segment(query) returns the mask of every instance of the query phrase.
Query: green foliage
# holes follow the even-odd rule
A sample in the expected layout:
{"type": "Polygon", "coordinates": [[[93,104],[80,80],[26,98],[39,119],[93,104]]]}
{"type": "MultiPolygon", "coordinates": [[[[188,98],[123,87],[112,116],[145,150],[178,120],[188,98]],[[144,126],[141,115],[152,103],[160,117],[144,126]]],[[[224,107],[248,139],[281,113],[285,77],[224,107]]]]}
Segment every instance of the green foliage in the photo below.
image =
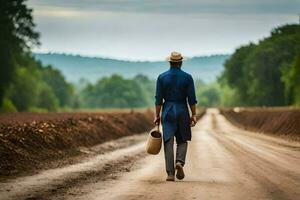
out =
{"type": "Polygon", "coordinates": [[[13,105],[12,101],[8,99],[4,99],[2,105],[0,107],[0,112],[17,112],[17,108],[13,105]]]}
{"type": "Polygon", "coordinates": [[[224,85],[220,85],[220,104],[218,105],[225,107],[229,107],[238,106],[242,105],[240,100],[241,98],[239,94],[236,90],[225,84],[224,85]]]}
{"type": "Polygon", "coordinates": [[[146,105],[151,106],[153,105],[155,92],[156,83],[155,80],[150,80],[147,76],[143,75],[136,75],[133,80],[139,84],[140,85],[143,92],[144,97],[145,96],[147,103],[146,105]]]}
{"type": "Polygon", "coordinates": [[[0,58],[1,62],[0,73],[0,105],[7,89],[9,87],[14,75],[18,61],[19,56],[28,51],[31,46],[38,44],[38,40],[39,34],[34,31],[35,24],[33,23],[32,14],[31,16],[32,10],[27,8],[24,0],[11,0],[7,1],[1,1],[0,12],[0,58]]]}
{"type": "Polygon", "coordinates": [[[220,89],[218,84],[216,83],[207,84],[207,85],[199,83],[196,82],[196,89],[197,93],[198,105],[202,107],[212,107],[216,106],[220,104],[220,89]]]}
{"type": "Polygon", "coordinates": [[[32,74],[29,70],[23,67],[24,68],[18,68],[15,75],[13,82],[10,88],[9,94],[8,96],[19,111],[25,111],[29,109],[31,107],[35,105],[37,99],[38,91],[38,87],[37,82],[38,84],[38,78],[32,74]]]}
{"type": "Polygon", "coordinates": [[[257,44],[251,44],[238,48],[232,56],[225,62],[225,69],[219,81],[222,85],[227,84],[234,92],[238,96],[236,104],[251,106],[280,106],[292,104],[296,91],[290,88],[295,86],[296,82],[288,83],[289,75],[287,74],[291,73],[292,64],[295,57],[299,52],[300,46],[300,25],[285,25],[285,26],[277,28],[272,31],[271,36],[261,41],[257,44]],[[293,86],[286,86],[289,84],[293,86]]]}
{"type": "Polygon", "coordinates": [[[48,113],[48,110],[46,108],[32,107],[30,108],[29,108],[28,112],[43,113],[48,113]]]}
{"type": "Polygon", "coordinates": [[[57,110],[59,106],[59,101],[53,90],[54,89],[45,83],[40,84],[39,93],[37,97],[37,102],[36,106],[39,108],[43,108],[49,111],[57,111],[57,110]]]}
{"type": "Polygon", "coordinates": [[[40,63],[36,61],[28,54],[20,57],[19,61],[19,65],[16,66],[16,70],[13,78],[5,96],[14,104],[18,111],[34,111],[42,110],[49,111],[56,111],[62,106],[72,106],[72,99],[74,98],[73,89],[72,85],[66,82],[63,76],[58,71],[53,69],[49,67],[44,68],[40,63]]]}
{"type": "Polygon", "coordinates": [[[283,75],[282,79],[285,84],[285,87],[286,97],[289,98],[290,102],[294,105],[300,107],[300,52],[299,52],[290,68],[284,72],[284,77],[283,75]]]}
{"type": "Polygon", "coordinates": [[[196,80],[195,85],[196,89],[196,93],[198,101],[198,106],[201,107],[216,107],[221,106],[226,107],[237,106],[241,104],[240,101],[240,97],[236,90],[232,88],[227,84],[223,84],[222,81],[215,82],[208,84],[203,83],[202,81],[196,80]]]}
{"type": "MultiPolygon", "coordinates": [[[[228,87],[236,88],[239,92],[239,95],[245,100],[247,100],[247,95],[248,97],[247,91],[249,76],[249,74],[247,70],[244,66],[246,65],[246,59],[247,57],[254,48],[254,44],[249,44],[249,45],[238,48],[232,56],[225,63],[225,70],[222,76],[224,78],[226,78],[226,82],[230,86],[225,88],[228,90],[230,88],[228,87]]],[[[224,85],[225,80],[221,81],[222,85],[224,85]]]]}
{"type": "Polygon", "coordinates": [[[31,56],[30,49],[33,46],[39,44],[39,34],[34,30],[35,24],[33,23],[32,10],[27,8],[24,0],[1,1],[0,12],[0,58],[1,62],[0,73],[0,98],[1,112],[12,111],[30,111],[35,110],[56,111],[59,107],[72,106],[73,88],[71,84],[67,83],[59,71],[53,69],[49,66],[45,68],[31,56]]]}
{"type": "Polygon", "coordinates": [[[64,77],[61,73],[61,72],[56,69],[55,68],[54,70],[52,66],[48,66],[45,68],[43,68],[42,73],[42,78],[52,89],[55,95],[54,97],[56,98],[57,96],[59,104],[60,107],[64,107],[70,105],[72,105],[73,101],[72,97],[74,96],[74,92],[73,87],[70,83],[67,83],[64,77]]]}
{"type": "Polygon", "coordinates": [[[147,99],[145,93],[143,89],[135,80],[125,79],[118,75],[115,75],[101,79],[94,85],[89,84],[82,92],[82,102],[84,107],[91,108],[118,108],[139,107],[143,107],[147,105],[147,99]]]}

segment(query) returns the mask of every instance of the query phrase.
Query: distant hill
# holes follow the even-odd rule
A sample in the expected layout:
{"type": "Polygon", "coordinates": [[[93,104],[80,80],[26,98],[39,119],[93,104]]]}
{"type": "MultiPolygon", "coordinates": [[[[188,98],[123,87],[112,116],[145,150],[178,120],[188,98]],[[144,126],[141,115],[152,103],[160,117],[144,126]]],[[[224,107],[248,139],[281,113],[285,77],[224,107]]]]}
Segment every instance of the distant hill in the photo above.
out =
{"type": "MultiPolygon", "coordinates": [[[[66,79],[72,82],[78,82],[82,78],[94,83],[100,78],[114,74],[119,74],[127,78],[131,78],[138,74],[142,74],[154,79],[162,72],[168,69],[168,63],[163,61],[150,62],[148,61],[127,61],[104,58],[92,57],[85,57],[81,56],[51,53],[43,54],[37,53],[33,55],[44,64],[47,65],[49,64],[58,69],[65,75],[66,79]]],[[[223,71],[223,64],[226,59],[229,58],[229,55],[213,55],[215,56],[195,57],[191,58],[185,61],[182,68],[185,71],[189,73],[196,79],[200,79],[206,82],[213,82],[219,74],[223,71]]]]}

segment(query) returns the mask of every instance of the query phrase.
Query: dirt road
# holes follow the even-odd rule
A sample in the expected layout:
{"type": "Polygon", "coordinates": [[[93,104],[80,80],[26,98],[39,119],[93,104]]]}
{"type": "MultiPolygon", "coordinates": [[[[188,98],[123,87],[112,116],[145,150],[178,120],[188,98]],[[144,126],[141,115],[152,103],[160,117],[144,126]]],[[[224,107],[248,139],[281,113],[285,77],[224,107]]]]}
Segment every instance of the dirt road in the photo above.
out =
{"type": "MultiPolygon", "coordinates": [[[[164,200],[173,199],[223,199],[227,200],[278,199],[287,199],[296,200],[300,199],[300,144],[288,142],[283,140],[260,134],[248,132],[238,129],[230,124],[215,110],[209,110],[193,130],[193,139],[189,144],[187,162],[185,169],[186,177],[183,181],[165,182],[164,160],[162,151],[159,156],[147,156],[143,151],[143,142],[146,136],[137,136],[124,139],[130,141],[126,146],[123,141],[119,148],[100,155],[95,153],[79,163],[57,169],[49,170],[33,176],[17,178],[0,183],[0,199],[82,199],[86,200],[107,199],[125,200],[132,199],[159,199],[164,200]]],[[[93,151],[92,148],[86,151],[93,151]]]]}

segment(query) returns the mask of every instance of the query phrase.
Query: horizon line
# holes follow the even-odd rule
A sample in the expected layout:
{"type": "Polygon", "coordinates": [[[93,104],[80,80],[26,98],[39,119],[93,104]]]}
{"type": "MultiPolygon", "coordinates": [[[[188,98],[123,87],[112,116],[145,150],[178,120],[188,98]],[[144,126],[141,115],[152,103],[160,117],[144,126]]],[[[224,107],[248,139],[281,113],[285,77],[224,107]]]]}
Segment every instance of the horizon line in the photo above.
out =
{"type": "MultiPolygon", "coordinates": [[[[166,60],[164,59],[160,59],[162,60],[156,59],[151,60],[141,59],[129,59],[113,57],[97,55],[91,55],[76,53],[68,52],[50,51],[32,51],[32,54],[54,54],[72,56],[78,56],[84,58],[100,58],[110,60],[122,61],[133,62],[163,62],[166,60]]],[[[204,57],[221,56],[229,56],[233,53],[227,53],[223,52],[225,53],[218,53],[206,54],[190,56],[186,56],[184,57],[188,59],[187,60],[194,58],[204,57]]]]}

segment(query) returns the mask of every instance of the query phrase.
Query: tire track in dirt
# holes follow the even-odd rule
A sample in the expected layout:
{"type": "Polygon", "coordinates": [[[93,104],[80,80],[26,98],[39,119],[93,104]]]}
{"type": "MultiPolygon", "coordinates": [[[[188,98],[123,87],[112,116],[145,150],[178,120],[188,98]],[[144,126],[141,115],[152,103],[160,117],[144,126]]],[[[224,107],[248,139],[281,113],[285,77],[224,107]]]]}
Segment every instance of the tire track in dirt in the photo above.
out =
{"type": "Polygon", "coordinates": [[[140,158],[146,154],[143,152],[146,135],[136,135],[122,138],[116,141],[108,142],[89,149],[84,148],[84,151],[96,151],[98,153],[82,160],[78,163],[59,168],[47,170],[32,176],[22,177],[1,182],[0,185],[0,199],[43,199],[55,196],[59,199],[70,187],[79,187],[84,184],[101,181],[107,179],[115,179],[117,173],[130,171],[133,161],[140,158]],[[106,153],[102,153],[107,149],[106,153]]]}
{"type": "Polygon", "coordinates": [[[230,200],[241,199],[246,200],[261,199],[296,200],[299,196],[300,171],[297,167],[300,161],[300,151],[298,151],[299,144],[290,143],[273,137],[260,135],[255,133],[250,133],[232,126],[220,115],[214,110],[210,110],[200,121],[197,126],[193,129],[193,140],[189,144],[187,159],[187,163],[185,167],[186,177],[183,181],[169,182],[165,181],[164,163],[162,151],[159,156],[148,156],[138,162],[135,169],[116,180],[93,184],[88,185],[84,188],[77,188],[76,191],[85,190],[85,195],[66,196],[66,199],[80,200],[83,199],[95,200],[102,199],[125,200],[140,199],[173,199],[215,199],[230,200]]]}
{"type": "MultiPolygon", "coordinates": [[[[106,168],[100,159],[93,168],[97,173],[82,173],[77,180],[72,173],[63,174],[61,188],[55,187],[57,191],[51,192],[51,184],[38,185],[39,190],[29,190],[27,192],[33,191],[35,195],[29,196],[21,195],[19,199],[27,197],[38,199],[99,200],[140,200],[160,199],[167,200],[198,199],[213,200],[217,199],[228,200],[248,200],[259,199],[292,200],[299,199],[300,193],[300,144],[286,141],[277,138],[239,129],[233,126],[221,115],[217,111],[212,109],[202,118],[193,130],[193,138],[189,145],[185,169],[186,177],[183,181],[165,182],[166,174],[164,168],[163,151],[157,156],[146,156],[143,150],[143,141],[145,137],[138,142],[107,154],[99,155],[108,157],[108,168],[113,165],[112,169],[107,170],[107,174],[103,175],[101,170],[106,168]],[[130,166],[125,170],[117,171],[124,166],[130,166]],[[113,156],[114,152],[118,152],[117,155],[113,156]],[[111,179],[109,173],[113,174],[111,179]]],[[[87,167],[82,172],[94,172],[87,167]]],[[[24,194],[24,190],[20,189],[19,194],[24,194]]],[[[0,190],[0,195],[4,194],[4,190],[0,190]]],[[[83,164],[87,162],[83,160],[83,164]]]]}
{"type": "Polygon", "coordinates": [[[259,192],[254,180],[244,173],[244,169],[236,158],[210,134],[212,129],[209,114],[202,119],[193,132],[193,141],[189,144],[187,163],[185,169],[187,177],[183,181],[179,181],[174,183],[166,182],[165,177],[163,158],[162,152],[159,156],[147,157],[140,161],[136,170],[131,172],[120,179],[100,184],[92,184],[87,186],[89,189],[84,196],[77,195],[76,197],[67,197],[67,199],[126,199],[217,199],[251,199],[254,197],[266,197],[260,189],[259,192]],[[245,191],[250,191],[255,194],[248,198],[245,197],[245,191]],[[246,182],[246,186],[242,184],[246,182]],[[109,184],[109,187],[104,186],[109,184]]]}
{"type": "Polygon", "coordinates": [[[216,138],[236,159],[240,160],[241,164],[246,171],[265,191],[271,199],[289,199],[293,200],[299,198],[300,192],[296,190],[300,187],[300,172],[299,167],[300,159],[291,158],[290,155],[297,154],[299,157],[299,151],[295,151],[294,149],[298,149],[298,145],[294,145],[295,148],[289,149],[285,146],[269,149],[265,148],[272,146],[265,141],[258,141],[253,134],[253,139],[247,132],[240,130],[238,134],[236,129],[228,129],[224,130],[224,124],[225,122],[222,116],[217,116],[213,115],[212,118],[217,117],[217,126],[212,136],[216,138]],[[284,154],[277,149],[285,150],[284,154]]]}

